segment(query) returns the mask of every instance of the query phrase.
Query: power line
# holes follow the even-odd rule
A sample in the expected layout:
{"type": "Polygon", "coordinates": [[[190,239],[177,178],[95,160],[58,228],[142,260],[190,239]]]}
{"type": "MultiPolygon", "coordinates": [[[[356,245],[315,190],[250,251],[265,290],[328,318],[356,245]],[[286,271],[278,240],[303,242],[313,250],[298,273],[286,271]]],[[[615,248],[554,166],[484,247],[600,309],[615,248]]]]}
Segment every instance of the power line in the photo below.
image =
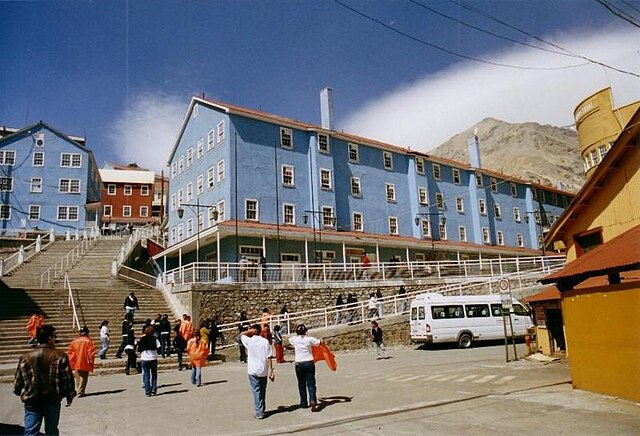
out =
{"type": "Polygon", "coordinates": [[[604,0],[595,0],[600,4],[608,10],[614,15],[626,21],[636,27],[640,27],[637,19],[631,15],[619,8],[615,6],[604,0]]]}
{"type": "Polygon", "coordinates": [[[497,22],[509,28],[524,34],[539,41],[564,51],[569,54],[574,55],[591,63],[605,67],[621,73],[631,75],[640,78],[639,74],[633,72],[620,69],[599,61],[594,60],[583,55],[577,54],[554,43],[545,40],[524,30],[520,29],[481,10],[457,0],[449,0],[450,2],[470,11],[489,19],[497,22]]]}
{"type": "Polygon", "coordinates": [[[635,6],[628,2],[624,0],[621,0],[621,2],[630,8],[638,12],[640,12],[640,9],[636,8],[635,6]]]}
{"type": "Polygon", "coordinates": [[[399,30],[346,4],[339,0],[332,0],[336,3],[344,8],[349,10],[366,19],[374,22],[400,35],[413,41],[457,57],[490,65],[525,70],[559,70],[584,66],[585,64],[572,65],[561,67],[528,67],[502,63],[491,61],[462,54],[421,39],[399,30]]]}

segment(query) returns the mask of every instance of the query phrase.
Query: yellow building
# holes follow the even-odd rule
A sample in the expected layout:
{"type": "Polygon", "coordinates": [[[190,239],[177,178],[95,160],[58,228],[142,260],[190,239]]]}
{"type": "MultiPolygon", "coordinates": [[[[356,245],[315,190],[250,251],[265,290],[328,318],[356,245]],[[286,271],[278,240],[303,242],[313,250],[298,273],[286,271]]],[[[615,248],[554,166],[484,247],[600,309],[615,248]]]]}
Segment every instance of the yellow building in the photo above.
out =
{"type": "Polygon", "coordinates": [[[555,283],[561,294],[567,349],[574,387],[640,402],[640,277],[640,110],[636,110],[608,152],[572,202],[548,233],[545,243],[566,248],[568,262],[564,269],[541,279],[542,283],[555,283]]]}
{"type": "Polygon", "coordinates": [[[591,176],[595,168],[602,160],[620,133],[622,129],[640,106],[640,101],[634,102],[618,108],[614,108],[611,88],[607,87],[586,98],[575,107],[574,117],[578,134],[585,174],[587,178],[591,176]]]}

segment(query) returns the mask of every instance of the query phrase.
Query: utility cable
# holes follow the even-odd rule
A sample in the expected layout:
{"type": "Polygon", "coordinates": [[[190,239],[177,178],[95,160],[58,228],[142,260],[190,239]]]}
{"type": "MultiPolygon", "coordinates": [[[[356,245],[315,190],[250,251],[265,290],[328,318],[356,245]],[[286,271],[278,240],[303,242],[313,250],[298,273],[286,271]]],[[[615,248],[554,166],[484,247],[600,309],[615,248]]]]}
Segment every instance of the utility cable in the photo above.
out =
{"type": "Polygon", "coordinates": [[[634,26],[640,28],[640,25],[637,19],[631,15],[621,9],[620,9],[615,6],[604,0],[595,0],[603,6],[610,12],[614,15],[620,18],[634,26]]]}

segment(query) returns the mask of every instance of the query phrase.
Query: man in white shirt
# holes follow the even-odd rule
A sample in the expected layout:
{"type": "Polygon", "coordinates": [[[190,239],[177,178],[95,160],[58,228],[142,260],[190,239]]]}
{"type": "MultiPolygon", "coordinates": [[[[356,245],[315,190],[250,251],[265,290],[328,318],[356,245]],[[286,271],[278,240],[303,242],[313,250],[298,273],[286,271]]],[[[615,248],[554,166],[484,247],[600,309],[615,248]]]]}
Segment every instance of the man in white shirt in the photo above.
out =
{"type": "Polygon", "coordinates": [[[268,340],[260,336],[261,328],[260,324],[254,324],[250,329],[242,333],[241,338],[242,344],[247,348],[248,360],[247,369],[249,381],[253,395],[255,410],[255,418],[260,419],[265,418],[265,404],[267,381],[267,376],[272,382],[275,378],[272,360],[272,350],[268,340]]]}

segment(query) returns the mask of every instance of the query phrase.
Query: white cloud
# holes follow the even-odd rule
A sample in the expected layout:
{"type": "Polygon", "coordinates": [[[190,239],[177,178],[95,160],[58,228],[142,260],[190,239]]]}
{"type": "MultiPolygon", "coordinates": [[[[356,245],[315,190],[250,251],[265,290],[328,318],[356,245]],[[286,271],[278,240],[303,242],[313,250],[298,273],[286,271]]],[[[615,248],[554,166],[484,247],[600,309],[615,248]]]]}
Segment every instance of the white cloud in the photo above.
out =
{"type": "MultiPolygon", "coordinates": [[[[611,85],[617,107],[640,99],[640,78],[618,73],[593,64],[576,68],[548,71],[511,69],[472,62],[463,62],[369,101],[347,118],[343,129],[351,133],[423,151],[433,149],[451,137],[487,117],[492,117],[509,122],[524,122],[531,121],[559,126],[572,125],[575,106],[591,93],[611,85]]],[[[548,36],[544,38],[572,51],[621,69],[640,73],[640,41],[637,30],[599,29],[599,33],[548,36]]],[[[499,53],[478,56],[496,62],[513,65],[553,67],[580,64],[584,60],[563,57],[532,49],[513,48],[499,53]]]]}
{"type": "Polygon", "coordinates": [[[148,93],[143,93],[130,99],[129,104],[122,113],[113,123],[110,136],[113,152],[119,159],[118,163],[129,163],[136,162],[141,166],[158,172],[165,168],[167,160],[175,141],[188,106],[188,101],[181,97],[148,93]]]}

